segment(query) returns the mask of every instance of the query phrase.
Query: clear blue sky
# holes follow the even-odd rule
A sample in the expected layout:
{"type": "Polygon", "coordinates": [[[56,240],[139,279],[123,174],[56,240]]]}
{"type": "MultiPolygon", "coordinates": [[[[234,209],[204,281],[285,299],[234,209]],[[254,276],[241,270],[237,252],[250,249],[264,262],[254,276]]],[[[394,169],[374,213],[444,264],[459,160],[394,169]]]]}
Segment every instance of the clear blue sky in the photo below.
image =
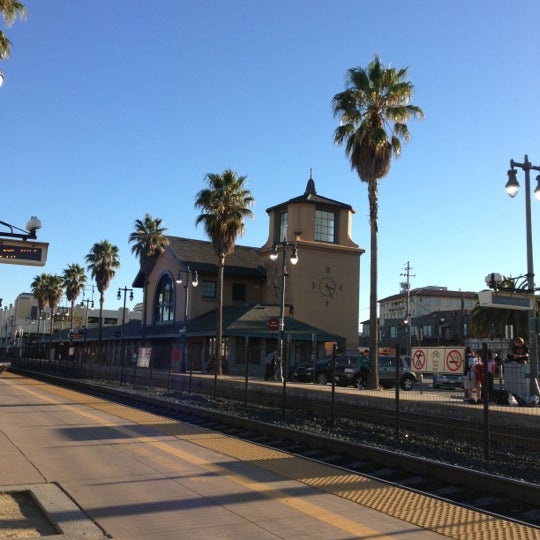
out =
{"type": "MultiPolygon", "coordinates": [[[[204,239],[204,230],[195,227],[194,200],[207,172],[218,173],[229,167],[248,177],[248,187],[256,198],[255,220],[246,222],[246,232],[237,244],[261,246],[268,237],[267,208],[303,193],[311,167],[318,194],[353,205],[353,240],[367,251],[361,262],[360,320],[369,317],[369,234],[367,189],[351,170],[342,147],[333,146],[332,96],[343,89],[346,69],[366,65],[377,53],[385,64],[409,68],[409,78],[415,86],[414,103],[424,109],[426,120],[411,122],[412,139],[380,184],[379,254],[379,299],[398,292],[406,262],[411,261],[413,287],[432,285],[475,291],[484,288],[484,275],[494,271],[514,276],[526,273],[524,189],[512,200],[504,192],[510,158],[521,161],[526,153],[534,164],[540,164],[540,3],[536,0],[417,1],[391,0],[240,0],[127,0],[80,2],[69,0],[24,0],[29,17],[4,30],[13,43],[12,58],[0,64],[6,79],[0,91],[1,144],[0,149],[0,219],[22,228],[32,214],[43,221],[38,239],[51,243],[46,267],[0,265],[0,295],[8,305],[22,292],[29,292],[32,278],[41,272],[60,273],[70,263],[81,263],[93,244],[106,239],[119,247],[122,265],[106,294],[105,308],[117,309],[117,288],[131,285],[139,267],[127,241],[135,220],[147,213],[162,218],[169,234],[204,239]]],[[[540,240],[540,202],[532,199],[533,236],[540,240]]],[[[540,245],[536,244],[536,268],[540,277],[540,245]]],[[[142,300],[140,290],[131,304],[142,300]]]]}

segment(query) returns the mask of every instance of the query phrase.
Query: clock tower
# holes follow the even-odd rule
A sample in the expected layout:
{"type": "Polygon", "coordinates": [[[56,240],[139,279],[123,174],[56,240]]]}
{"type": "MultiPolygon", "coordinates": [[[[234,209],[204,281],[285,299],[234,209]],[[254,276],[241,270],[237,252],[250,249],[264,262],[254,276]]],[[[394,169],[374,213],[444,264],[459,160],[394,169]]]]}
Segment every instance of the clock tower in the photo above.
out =
{"type": "Polygon", "coordinates": [[[264,292],[265,303],[279,304],[280,295],[281,263],[271,261],[269,256],[275,243],[284,241],[296,245],[299,262],[293,267],[287,260],[285,305],[289,307],[286,312],[293,308],[295,318],[327,332],[341,336],[345,342],[341,344],[348,351],[357,351],[359,328],[359,299],[360,257],[364,252],[350,237],[352,226],[351,222],[354,211],[350,205],[317,195],[315,183],[310,174],[304,194],[267,209],[269,216],[269,238],[261,249],[262,263],[268,272],[264,292]]]}

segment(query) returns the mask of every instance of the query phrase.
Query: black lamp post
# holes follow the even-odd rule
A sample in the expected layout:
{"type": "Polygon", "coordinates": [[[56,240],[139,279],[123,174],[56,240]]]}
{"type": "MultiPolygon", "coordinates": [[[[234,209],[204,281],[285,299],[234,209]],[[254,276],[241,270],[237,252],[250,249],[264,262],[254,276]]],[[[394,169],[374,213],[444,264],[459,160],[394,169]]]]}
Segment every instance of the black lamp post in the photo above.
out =
{"type": "MultiPolygon", "coordinates": [[[[85,298],[85,289],[83,289],[83,298],[81,302],[81,307],[85,309],[84,314],[83,340],[83,354],[87,354],[85,349],[86,345],[86,335],[88,327],[88,311],[90,306],[94,310],[94,301],[93,299],[94,287],[93,284],[91,288],[92,292],[92,298],[85,298]]],[[[38,327],[38,336],[39,334],[39,325],[38,327]]]]}
{"type": "MultiPolygon", "coordinates": [[[[182,334],[183,339],[182,348],[182,358],[181,371],[185,373],[187,369],[186,354],[187,332],[187,327],[189,320],[189,314],[190,284],[193,288],[198,286],[198,274],[196,270],[192,271],[188,266],[186,270],[179,270],[177,275],[176,282],[178,285],[184,283],[184,314],[182,334]],[[183,278],[182,276],[185,276],[185,283],[183,278]]],[[[192,366],[190,363],[190,374],[192,371],[192,366]]]]}
{"type": "Polygon", "coordinates": [[[125,322],[126,299],[128,291],[130,293],[129,297],[130,301],[133,301],[133,289],[125,286],[123,288],[119,288],[117,294],[117,298],[119,301],[122,297],[123,292],[123,303],[122,320],[121,343],[121,355],[120,359],[121,371],[121,382],[123,382],[123,371],[125,362],[124,355],[124,344],[125,322]]]}
{"type": "Polygon", "coordinates": [[[272,261],[277,261],[278,257],[278,251],[281,250],[282,254],[281,281],[280,317],[279,320],[279,350],[281,370],[281,378],[284,385],[287,377],[286,365],[283,354],[284,345],[285,323],[284,315],[285,303],[286,277],[288,274],[286,264],[287,249],[291,247],[291,255],[289,259],[290,263],[294,266],[298,263],[298,257],[297,248],[295,243],[290,243],[285,240],[280,242],[274,243],[270,257],[272,261]]]}
{"type": "MultiPolygon", "coordinates": [[[[517,172],[515,168],[520,168],[525,171],[525,189],[526,223],[527,263],[527,289],[528,293],[531,297],[531,307],[528,311],[528,325],[529,359],[531,368],[530,389],[530,395],[537,394],[536,381],[538,374],[537,320],[536,311],[534,273],[531,218],[531,207],[530,170],[540,171],[540,167],[532,165],[525,154],[523,163],[515,162],[512,158],[510,161],[510,168],[508,171],[508,181],[505,188],[509,196],[514,197],[517,195],[520,186],[517,180],[517,172]]],[[[540,175],[536,176],[537,186],[534,192],[536,198],[540,200],[540,175]]]]}

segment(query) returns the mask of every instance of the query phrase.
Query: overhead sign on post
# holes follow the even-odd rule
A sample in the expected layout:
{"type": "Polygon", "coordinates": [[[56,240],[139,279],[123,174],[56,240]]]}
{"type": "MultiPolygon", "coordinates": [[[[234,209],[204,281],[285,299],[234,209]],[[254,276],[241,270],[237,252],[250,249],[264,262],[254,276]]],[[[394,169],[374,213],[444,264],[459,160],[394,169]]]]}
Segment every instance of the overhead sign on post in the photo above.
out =
{"type": "Polygon", "coordinates": [[[479,306],[486,307],[507,309],[516,310],[533,310],[533,305],[531,295],[523,293],[504,293],[499,291],[486,290],[478,292],[479,306]]]}
{"type": "Polygon", "coordinates": [[[33,266],[44,266],[47,259],[48,243],[28,241],[23,241],[0,238],[0,263],[33,266]]]}

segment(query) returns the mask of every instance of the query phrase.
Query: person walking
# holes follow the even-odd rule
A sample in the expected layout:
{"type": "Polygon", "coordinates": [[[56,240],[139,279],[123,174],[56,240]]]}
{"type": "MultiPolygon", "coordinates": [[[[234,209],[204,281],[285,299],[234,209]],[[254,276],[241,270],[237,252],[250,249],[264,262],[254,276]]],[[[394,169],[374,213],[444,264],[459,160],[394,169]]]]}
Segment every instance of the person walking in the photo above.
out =
{"type": "Polygon", "coordinates": [[[282,361],[282,359],[277,350],[275,352],[274,373],[274,380],[276,381],[283,382],[282,361]]]}
{"type": "Polygon", "coordinates": [[[464,402],[469,402],[472,398],[472,393],[473,385],[471,382],[470,376],[471,367],[473,367],[475,362],[474,355],[470,347],[466,347],[465,351],[464,368],[464,377],[463,381],[464,389],[464,402]]]}
{"type": "Polygon", "coordinates": [[[484,399],[486,399],[490,402],[493,401],[494,381],[495,377],[496,363],[495,358],[494,360],[491,350],[488,354],[487,367],[487,385],[485,385],[486,390],[485,391],[484,399]]]}
{"type": "Polygon", "coordinates": [[[275,366],[278,355],[278,351],[273,349],[265,358],[265,371],[264,380],[266,381],[275,379],[274,378],[275,366]]]}
{"type": "Polygon", "coordinates": [[[475,403],[482,403],[482,396],[483,374],[484,366],[481,354],[481,351],[477,351],[474,356],[474,363],[470,372],[470,380],[474,380],[473,387],[475,391],[475,396],[472,397],[472,401],[475,403]]]}
{"type": "Polygon", "coordinates": [[[358,361],[360,368],[358,383],[358,388],[363,389],[367,388],[368,378],[369,374],[371,370],[371,365],[369,355],[369,351],[364,349],[359,356],[358,361]]]}

